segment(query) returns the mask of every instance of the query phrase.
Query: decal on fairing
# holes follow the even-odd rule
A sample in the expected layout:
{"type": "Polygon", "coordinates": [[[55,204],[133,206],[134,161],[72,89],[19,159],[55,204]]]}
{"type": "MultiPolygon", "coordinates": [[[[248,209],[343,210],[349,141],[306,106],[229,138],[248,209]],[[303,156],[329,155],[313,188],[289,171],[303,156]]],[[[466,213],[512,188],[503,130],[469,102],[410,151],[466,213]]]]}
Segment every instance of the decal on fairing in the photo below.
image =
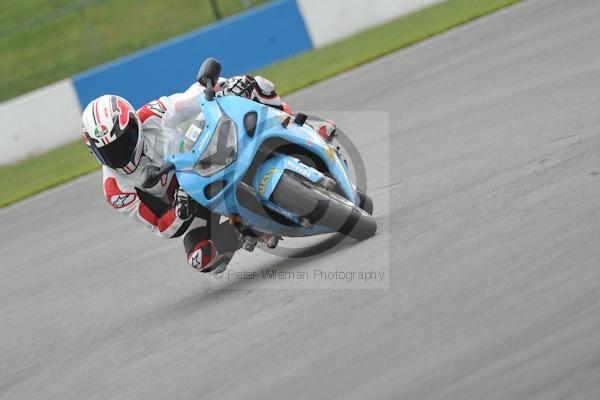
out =
{"type": "Polygon", "coordinates": [[[323,149],[327,157],[332,161],[334,160],[334,151],[329,144],[324,144],[323,147],[323,149]]]}
{"type": "Polygon", "coordinates": [[[288,162],[285,169],[289,169],[301,175],[310,180],[312,180],[311,177],[311,171],[306,168],[304,168],[298,164],[293,162],[288,162]]]}
{"type": "Polygon", "coordinates": [[[276,168],[271,168],[261,179],[261,180],[259,184],[259,189],[258,191],[260,196],[263,196],[267,185],[270,180],[272,176],[277,170],[276,168]]]}

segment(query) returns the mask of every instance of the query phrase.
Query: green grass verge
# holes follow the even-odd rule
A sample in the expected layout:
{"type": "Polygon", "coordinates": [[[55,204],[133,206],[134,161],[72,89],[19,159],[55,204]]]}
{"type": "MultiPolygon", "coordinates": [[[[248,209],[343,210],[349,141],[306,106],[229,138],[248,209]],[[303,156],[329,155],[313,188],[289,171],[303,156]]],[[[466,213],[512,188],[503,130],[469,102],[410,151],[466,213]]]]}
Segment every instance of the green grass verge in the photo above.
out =
{"type": "Polygon", "coordinates": [[[68,181],[74,178],[98,169],[99,165],[95,159],[87,150],[81,141],[78,140],[40,155],[29,158],[12,165],[0,168],[0,207],[12,203],[49,188],[68,181]]]}
{"type": "MultiPolygon", "coordinates": [[[[366,31],[334,44],[299,55],[256,72],[275,82],[281,94],[286,94],[404,47],[501,8],[521,0],[448,0],[447,1],[407,16],[402,17],[384,25],[366,31]]],[[[77,141],[47,153],[24,160],[13,165],[0,168],[0,207],[11,203],[99,168],[97,162],[87,151],[82,143],[77,141]]]]}
{"type": "MultiPolygon", "coordinates": [[[[215,17],[209,0],[2,0],[0,9],[0,101],[4,100],[67,77],[95,66],[213,22],[215,17]]],[[[223,17],[241,12],[245,8],[240,0],[217,0],[223,17]]],[[[269,0],[253,0],[252,4],[264,3],[269,0]]]]}

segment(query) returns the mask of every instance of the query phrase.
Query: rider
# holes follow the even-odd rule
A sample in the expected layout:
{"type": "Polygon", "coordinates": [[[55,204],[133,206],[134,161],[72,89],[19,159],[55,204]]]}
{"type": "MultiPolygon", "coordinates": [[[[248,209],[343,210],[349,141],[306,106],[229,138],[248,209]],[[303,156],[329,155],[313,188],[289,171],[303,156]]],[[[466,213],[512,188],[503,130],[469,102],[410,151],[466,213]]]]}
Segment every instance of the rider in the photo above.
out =
{"type": "MultiPolygon", "coordinates": [[[[183,242],[189,265],[198,271],[207,272],[217,269],[224,269],[239,246],[239,235],[235,227],[228,222],[219,222],[220,216],[197,204],[193,213],[188,210],[188,196],[180,189],[174,171],[167,174],[152,188],[143,188],[142,183],[146,176],[146,170],[162,165],[167,140],[161,128],[161,119],[170,108],[176,109],[178,98],[187,94],[200,94],[205,88],[196,82],[183,94],[175,94],[152,101],[136,111],[128,101],[116,95],[103,95],[88,104],[82,115],[83,129],[82,134],[84,143],[103,166],[103,182],[105,198],[111,206],[125,215],[145,225],[161,237],[172,238],[184,235],[183,242]]],[[[239,95],[292,114],[289,106],[281,101],[275,90],[273,83],[260,76],[253,77],[246,75],[225,79],[221,78],[216,86],[218,96],[239,95]]],[[[335,124],[325,123],[316,130],[323,136],[329,138],[335,131],[335,124]]]]}

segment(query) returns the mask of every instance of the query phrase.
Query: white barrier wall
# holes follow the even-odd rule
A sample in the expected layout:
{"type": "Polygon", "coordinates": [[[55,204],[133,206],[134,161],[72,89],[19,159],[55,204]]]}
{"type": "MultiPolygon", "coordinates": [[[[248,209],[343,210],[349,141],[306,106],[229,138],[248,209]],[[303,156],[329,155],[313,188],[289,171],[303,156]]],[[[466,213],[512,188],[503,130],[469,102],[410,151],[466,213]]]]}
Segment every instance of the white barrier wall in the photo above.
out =
{"type": "Polygon", "coordinates": [[[0,148],[0,165],[5,165],[32,155],[38,154],[79,138],[81,130],[81,111],[79,101],[71,80],[67,79],[4,102],[0,104],[1,137],[2,141],[0,148]]]}
{"type": "Polygon", "coordinates": [[[443,0],[297,0],[297,2],[314,46],[319,47],[339,40],[371,27],[388,21],[398,17],[439,2],[443,0]]]}

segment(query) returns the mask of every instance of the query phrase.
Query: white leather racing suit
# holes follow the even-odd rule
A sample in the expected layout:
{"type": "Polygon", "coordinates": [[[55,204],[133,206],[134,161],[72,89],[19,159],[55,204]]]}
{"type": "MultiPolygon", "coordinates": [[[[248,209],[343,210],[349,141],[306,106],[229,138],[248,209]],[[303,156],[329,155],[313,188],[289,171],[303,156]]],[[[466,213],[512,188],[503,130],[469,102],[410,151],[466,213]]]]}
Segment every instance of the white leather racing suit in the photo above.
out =
{"type": "MultiPolygon", "coordinates": [[[[143,106],[136,112],[141,124],[144,137],[143,155],[136,169],[131,174],[125,174],[103,165],[103,184],[106,201],[115,209],[124,215],[144,225],[158,235],[165,238],[171,238],[180,236],[189,230],[184,240],[188,261],[192,267],[202,271],[211,270],[211,264],[224,246],[228,251],[233,248],[223,244],[215,246],[210,233],[211,229],[199,227],[198,218],[192,217],[184,221],[176,215],[175,203],[175,194],[179,185],[173,171],[165,175],[155,187],[148,189],[142,189],[142,182],[146,176],[145,169],[150,165],[161,167],[167,147],[167,138],[161,128],[161,120],[171,107],[177,107],[178,97],[202,93],[204,88],[196,82],[185,93],[162,97],[143,106]]],[[[249,98],[264,104],[282,109],[286,107],[277,94],[272,83],[261,77],[253,78],[245,76],[231,79],[253,79],[256,83],[249,98]]],[[[220,85],[226,84],[227,80],[220,79],[220,85]]],[[[227,231],[225,237],[233,237],[227,231]]],[[[207,210],[207,219],[210,219],[210,214],[207,210]]]]}

